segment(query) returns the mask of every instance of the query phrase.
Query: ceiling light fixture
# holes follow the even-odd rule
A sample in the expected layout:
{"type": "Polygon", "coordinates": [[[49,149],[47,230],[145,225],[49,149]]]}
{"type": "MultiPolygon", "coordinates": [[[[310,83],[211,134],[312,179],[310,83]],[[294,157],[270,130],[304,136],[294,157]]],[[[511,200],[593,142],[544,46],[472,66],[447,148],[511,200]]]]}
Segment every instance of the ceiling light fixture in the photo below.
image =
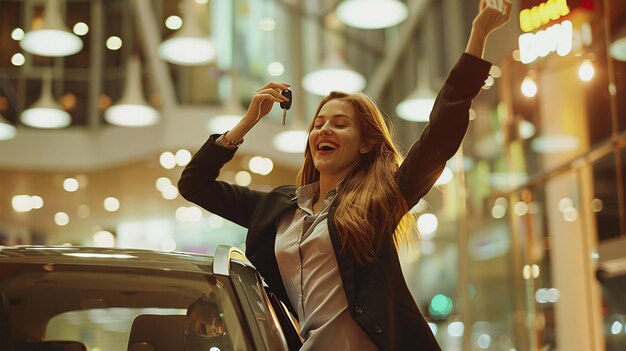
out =
{"type": "Polygon", "coordinates": [[[71,122],[71,118],[70,114],[63,110],[59,104],[53,99],[52,92],[51,72],[46,70],[42,82],[42,93],[38,100],[20,114],[20,121],[25,125],[32,127],[50,129],[67,127],[71,122]]]}
{"type": "Polygon", "coordinates": [[[408,121],[419,122],[428,122],[435,102],[436,95],[430,88],[428,63],[424,60],[422,60],[419,65],[420,69],[418,73],[418,84],[416,90],[410,94],[407,98],[398,104],[396,108],[396,114],[401,118],[408,121]]]}
{"type": "Polygon", "coordinates": [[[13,139],[16,135],[16,128],[9,122],[0,114],[0,140],[8,140],[13,139]]]}
{"type": "Polygon", "coordinates": [[[349,26],[364,29],[376,29],[392,27],[400,23],[406,19],[408,15],[408,11],[407,7],[403,2],[396,0],[346,0],[339,4],[336,10],[337,17],[345,24],[349,26]]]}
{"type": "Polygon", "coordinates": [[[162,42],[159,47],[159,55],[164,60],[174,64],[185,65],[201,65],[206,64],[214,60],[216,53],[215,46],[208,36],[202,31],[196,18],[196,14],[193,9],[194,4],[192,0],[182,0],[181,4],[183,19],[182,28],[177,31],[168,39],[162,42]]]}
{"type": "Polygon", "coordinates": [[[352,93],[362,91],[366,84],[365,78],[345,63],[345,62],[339,54],[335,53],[330,55],[325,59],[320,67],[305,75],[302,82],[304,89],[309,92],[317,95],[324,96],[328,95],[332,91],[338,91],[348,93],[352,93]]]}
{"type": "Polygon", "coordinates": [[[159,112],[148,104],[144,97],[141,82],[141,64],[138,57],[132,56],[127,63],[126,81],[122,97],[117,103],[110,107],[105,112],[105,120],[110,124],[127,127],[143,127],[156,124],[160,120],[159,112]]]}
{"type": "Polygon", "coordinates": [[[20,46],[25,50],[30,53],[42,56],[59,57],[72,55],[80,51],[83,46],[81,39],[70,31],[63,22],[58,0],[47,0],[45,4],[43,23],[41,28],[36,28],[26,33],[24,37],[20,42],[20,46]]]}

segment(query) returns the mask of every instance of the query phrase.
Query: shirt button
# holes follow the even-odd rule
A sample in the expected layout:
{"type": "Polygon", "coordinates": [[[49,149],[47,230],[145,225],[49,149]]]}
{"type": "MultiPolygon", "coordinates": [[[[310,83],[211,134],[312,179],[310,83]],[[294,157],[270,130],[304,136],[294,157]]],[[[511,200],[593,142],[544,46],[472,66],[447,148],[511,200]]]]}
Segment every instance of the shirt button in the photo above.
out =
{"type": "Polygon", "coordinates": [[[355,304],[354,306],[354,310],[357,314],[361,315],[364,311],[362,306],[358,304],[355,304]]]}
{"type": "Polygon", "coordinates": [[[379,325],[375,325],[373,328],[374,332],[377,334],[381,334],[383,331],[382,327],[379,325]]]}

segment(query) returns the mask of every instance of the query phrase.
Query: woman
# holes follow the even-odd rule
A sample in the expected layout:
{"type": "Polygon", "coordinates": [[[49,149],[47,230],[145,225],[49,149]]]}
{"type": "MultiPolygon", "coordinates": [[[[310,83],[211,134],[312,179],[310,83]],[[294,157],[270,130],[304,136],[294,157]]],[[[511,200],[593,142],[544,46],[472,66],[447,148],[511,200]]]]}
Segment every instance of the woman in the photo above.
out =
{"type": "Polygon", "coordinates": [[[238,125],[222,135],[212,135],[185,169],[178,184],[180,193],[187,199],[216,214],[247,228],[246,253],[272,290],[298,317],[304,342],[302,350],[440,350],[431,330],[419,311],[405,283],[398,259],[396,245],[411,238],[407,211],[427,193],[460,145],[468,126],[468,113],[472,99],[478,94],[488,74],[491,64],[481,59],[488,34],[508,21],[511,5],[507,0],[482,0],[472,28],[466,51],[452,70],[436,101],[429,124],[403,161],[391,138],[381,113],[372,101],[362,94],[332,93],[321,101],[310,128],[304,163],[298,177],[299,186],[283,186],[266,193],[217,181],[220,168],[231,159],[246,133],[277,103],[287,100],[279,93],[290,86],[285,83],[268,83],[257,91],[246,114],[238,125]]]}

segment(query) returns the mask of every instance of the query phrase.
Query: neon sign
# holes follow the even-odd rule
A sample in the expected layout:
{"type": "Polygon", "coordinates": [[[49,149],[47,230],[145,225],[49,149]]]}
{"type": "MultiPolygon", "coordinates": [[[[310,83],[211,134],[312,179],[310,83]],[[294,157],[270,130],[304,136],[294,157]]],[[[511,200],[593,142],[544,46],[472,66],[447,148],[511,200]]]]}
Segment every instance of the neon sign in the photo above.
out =
{"type": "Polygon", "coordinates": [[[547,24],[551,21],[556,20],[570,13],[570,8],[567,3],[567,0],[550,0],[533,7],[522,10],[519,15],[520,29],[524,32],[529,32],[547,24]]]}
{"type": "Polygon", "coordinates": [[[541,30],[536,33],[526,33],[519,36],[519,41],[520,61],[525,64],[531,63],[540,57],[544,57],[552,52],[556,52],[560,56],[565,56],[572,51],[573,43],[573,23],[567,20],[561,23],[555,24],[544,30],[541,30]]]}

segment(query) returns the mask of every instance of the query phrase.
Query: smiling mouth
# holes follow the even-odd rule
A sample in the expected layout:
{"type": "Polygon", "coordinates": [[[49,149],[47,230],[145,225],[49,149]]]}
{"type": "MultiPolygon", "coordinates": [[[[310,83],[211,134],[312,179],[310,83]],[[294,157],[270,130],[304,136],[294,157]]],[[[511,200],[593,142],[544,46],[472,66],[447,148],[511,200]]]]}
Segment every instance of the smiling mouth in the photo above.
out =
{"type": "Polygon", "coordinates": [[[317,145],[317,149],[318,151],[327,152],[333,151],[338,147],[336,144],[328,142],[322,142],[317,145]]]}

